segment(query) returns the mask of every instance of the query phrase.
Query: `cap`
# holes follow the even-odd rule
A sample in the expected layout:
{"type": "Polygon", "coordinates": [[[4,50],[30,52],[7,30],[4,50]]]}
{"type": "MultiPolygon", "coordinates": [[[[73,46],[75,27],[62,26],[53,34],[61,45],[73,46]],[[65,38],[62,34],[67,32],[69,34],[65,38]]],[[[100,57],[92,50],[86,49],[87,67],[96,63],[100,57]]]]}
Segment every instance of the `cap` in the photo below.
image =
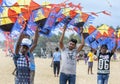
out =
{"type": "Polygon", "coordinates": [[[31,40],[27,38],[23,38],[23,39],[21,43],[22,46],[27,46],[29,48],[32,42],[31,40]]]}

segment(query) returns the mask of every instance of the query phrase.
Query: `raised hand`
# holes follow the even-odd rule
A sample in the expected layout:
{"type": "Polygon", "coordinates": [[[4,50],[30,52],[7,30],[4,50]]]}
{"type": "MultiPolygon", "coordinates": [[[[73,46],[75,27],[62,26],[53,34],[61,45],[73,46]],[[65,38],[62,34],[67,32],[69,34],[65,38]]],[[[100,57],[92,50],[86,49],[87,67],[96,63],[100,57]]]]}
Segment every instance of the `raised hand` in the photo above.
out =
{"type": "Polygon", "coordinates": [[[27,21],[23,21],[21,25],[23,30],[24,30],[27,25],[27,21]]]}
{"type": "Polygon", "coordinates": [[[83,27],[80,27],[80,34],[84,33],[83,32],[83,27]]]}
{"type": "Polygon", "coordinates": [[[65,31],[67,27],[67,25],[64,25],[63,28],[65,31]]]}

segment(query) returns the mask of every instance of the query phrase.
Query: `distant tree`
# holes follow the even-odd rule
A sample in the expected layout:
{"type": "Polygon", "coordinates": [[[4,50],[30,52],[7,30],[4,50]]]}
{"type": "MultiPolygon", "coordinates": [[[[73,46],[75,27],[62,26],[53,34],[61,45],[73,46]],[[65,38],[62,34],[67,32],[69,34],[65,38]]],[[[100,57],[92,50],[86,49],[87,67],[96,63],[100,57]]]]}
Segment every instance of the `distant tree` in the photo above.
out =
{"type": "Polygon", "coordinates": [[[55,42],[58,43],[59,41],[60,35],[53,34],[55,35],[51,35],[53,36],[49,38],[50,43],[51,42],[55,42]]]}
{"type": "Polygon", "coordinates": [[[114,29],[116,29],[112,26],[109,27],[114,29]]]}
{"type": "Polygon", "coordinates": [[[117,25],[116,30],[119,30],[120,28],[120,26],[118,26],[117,25]]]}
{"type": "Polygon", "coordinates": [[[41,36],[40,36],[38,40],[38,43],[34,51],[34,53],[35,53],[39,56],[41,57],[41,48],[46,48],[46,42],[48,41],[47,37],[41,36]]]}
{"type": "Polygon", "coordinates": [[[43,47],[41,48],[46,47],[46,43],[48,40],[48,38],[43,36],[40,36],[38,40],[38,45],[40,45],[40,47],[43,47]]]}

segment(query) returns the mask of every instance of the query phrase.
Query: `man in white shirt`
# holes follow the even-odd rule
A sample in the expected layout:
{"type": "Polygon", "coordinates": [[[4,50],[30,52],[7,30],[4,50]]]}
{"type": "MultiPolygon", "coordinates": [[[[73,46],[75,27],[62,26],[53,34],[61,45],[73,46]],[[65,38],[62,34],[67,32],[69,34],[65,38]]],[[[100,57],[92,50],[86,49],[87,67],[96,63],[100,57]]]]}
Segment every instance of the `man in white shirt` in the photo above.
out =
{"type": "Polygon", "coordinates": [[[79,53],[82,49],[84,45],[84,40],[82,32],[83,32],[83,28],[81,26],[80,29],[81,31],[80,32],[81,38],[82,36],[81,42],[81,46],[80,44],[78,48],[76,48],[77,40],[75,39],[71,39],[68,44],[69,45],[68,48],[65,48],[63,42],[63,40],[66,28],[66,24],[64,27],[64,29],[62,35],[60,39],[59,44],[61,51],[61,62],[60,77],[60,84],[67,84],[67,80],[69,83],[70,84],[75,84],[76,78],[76,64],[78,51],[79,53]]]}

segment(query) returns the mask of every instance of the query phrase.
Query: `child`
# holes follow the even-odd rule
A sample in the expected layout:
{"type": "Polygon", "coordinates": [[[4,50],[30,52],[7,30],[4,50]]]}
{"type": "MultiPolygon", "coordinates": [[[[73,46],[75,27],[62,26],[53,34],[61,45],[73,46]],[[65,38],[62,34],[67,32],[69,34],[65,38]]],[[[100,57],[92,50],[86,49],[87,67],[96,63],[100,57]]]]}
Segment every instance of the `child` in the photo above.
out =
{"type": "MultiPolygon", "coordinates": [[[[15,54],[15,58],[14,56],[15,59],[13,60],[17,60],[16,61],[15,65],[16,64],[16,68],[13,72],[13,74],[14,74],[16,70],[17,75],[16,73],[16,77],[18,81],[16,82],[19,82],[19,80],[22,81],[25,79],[20,79],[18,75],[19,75],[19,74],[18,70],[19,72],[18,67],[19,63],[18,65],[17,62],[18,62],[20,58],[20,54],[22,50],[23,47],[24,49],[24,46],[27,46],[27,50],[24,51],[26,52],[22,54],[26,56],[23,56],[28,58],[27,63],[28,66],[26,67],[29,69],[28,74],[30,75],[27,75],[31,77],[28,77],[30,81],[27,81],[31,83],[30,84],[34,84],[35,69],[35,66],[34,57],[32,53],[35,48],[37,45],[37,43],[39,35],[39,30],[37,26],[35,32],[34,36],[33,41],[31,41],[29,36],[24,34],[23,31],[25,30],[22,30],[20,36],[16,45],[15,54]],[[31,42],[28,47],[27,42],[28,44],[30,40],[31,42]],[[23,45],[24,44],[26,45],[23,45]]],[[[23,78],[25,76],[24,74],[23,78]]],[[[24,61],[23,59],[22,61],[24,61]]],[[[30,83],[26,83],[28,84],[30,83]]]]}
{"type": "Polygon", "coordinates": [[[31,43],[32,43],[30,39],[26,38],[22,38],[22,34],[21,34],[18,40],[15,51],[15,57],[18,57],[16,61],[16,78],[15,82],[17,82],[14,84],[30,84],[30,72],[29,63],[29,59],[27,53],[29,50],[31,43]]]}
{"type": "Polygon", "coordinates": [[[102,45],[100,50],[97,54],[98,58],[97,56],[98,62],[98,70],[97,75],[98,73],[97,78],[97,84],[108,84],[108,80],[110,72],[110,60],[115,51],[117,47],[117,42],[116,40],[116,45],[115,46],[111,52],[107,52],[108,48],[108,46],[106,44],[102,45]]]}
{"type": "Polygon", "coordinates": [[[93,74],[92,67],[93,69],[93,62],[94,58],[93,60],[94,56],[94,50],[92,48],[91,50],[88,54],[88,75],[90,70],[91,74],[93,74]]]}

